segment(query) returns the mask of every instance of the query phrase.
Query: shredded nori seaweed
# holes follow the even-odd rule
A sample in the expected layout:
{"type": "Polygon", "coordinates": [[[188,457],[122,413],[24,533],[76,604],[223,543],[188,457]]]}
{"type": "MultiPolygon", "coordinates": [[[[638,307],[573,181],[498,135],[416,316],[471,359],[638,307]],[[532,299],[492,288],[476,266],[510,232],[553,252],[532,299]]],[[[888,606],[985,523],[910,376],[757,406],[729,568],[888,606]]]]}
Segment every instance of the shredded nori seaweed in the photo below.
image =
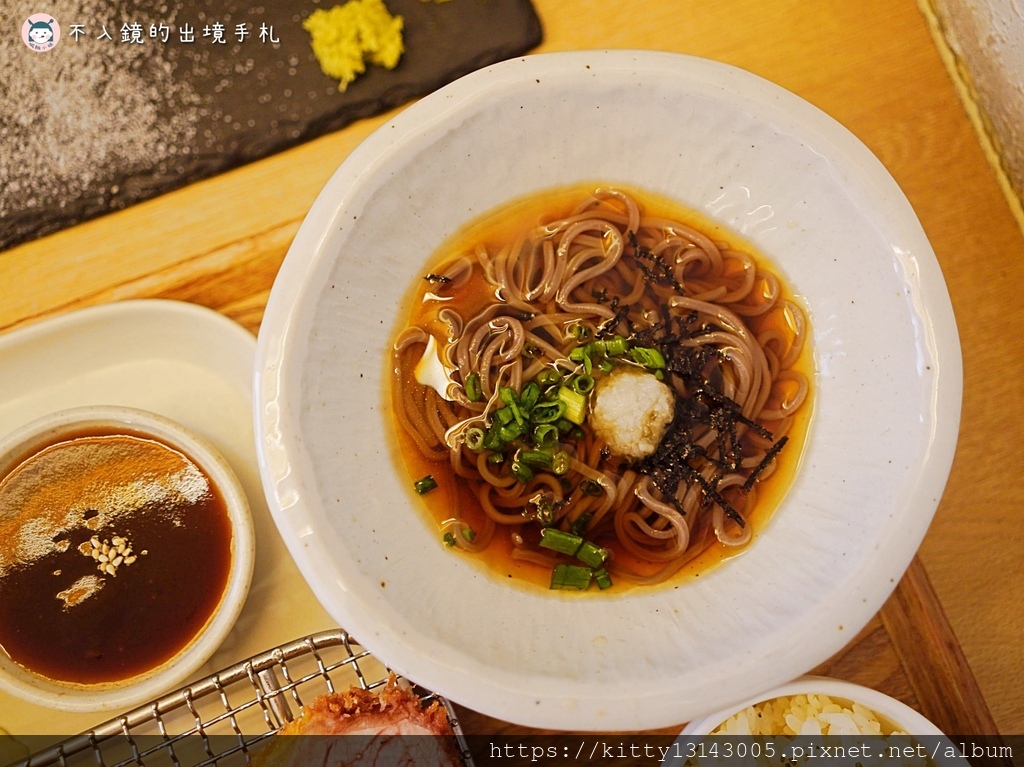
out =
{"type": "Polygon", "coordinates": [[[615,330],[619,325],[628,315],[629,307],[618,307],[619,298],[615,296],[610,305],[613,311],[616,311],[616,315],[602,323],[596,328],[595,337],[598,340],[604,340],[614,335],[615,330]]]}
{"type": "Polygon", "coordinates": [[[631,231],[627,233],[627,238],[634,251],[634,256],[638,269],[644,274],[647,281],[671,286],[680,294],[684,293],[683,287],[674,276],[672,268],[660,254],[656,255],[647,248],[639,244],[635,234],[631,231]]]}
{"type": "MultiPolygon", "coordinates": [[[[657,348],[667,361],[665,371],[675,389],[686,392],[689,396],[677,397],[674,417],[655,452],[633,466],[636,470],[649,476],[666,501],[683,514],[686,513],[675,497],[681,483],[699,485],[704,495],[703,504],[716,504],[741,527],[745,527],[745,519],[717,489],[724,473],[738,471],[743,457],[738,427],[742,425],[765,439],[773,440],[772,432],[742,414],[740,405],[722,392],[718,364],[723,359],[720,350],[710,345],[685,345],[681,343],[717,331],[718,327],[699,323],[697,311],[681,317],[664,313],[653,324],[648,317],[640,324],[629,317],[627,307],[618,310],[615,316],[600,325],[596,333],[600,339],[621,331],[624,323],[630,340],[633,344],[657,348]],[[712,454],[695,442],[696,431],[704,432],[707,427],[716,431],[715,450],[712,454]],[[700,467],[707,462],[717,468],[710,480],[700,473],[700,467]]],[[[684,294],[669,265],[638,242],[634,232],[627,235],[634,259],[649,283],[670,286],[680,294],[684,294]]],[[[773,444],[739,489],[747,493],[761,474],[786,444],[788,438],[782,437],[773,444]]],[[[607,296],[594,296],[601,303],[607,302],[607,296]]]]}
{"type": "Polygon", "coordinates": [[[743,491],[749,491],[759,476],[767,467],[788,441],[788,436],[783,436],[776,442],[772,446],[766,453],[762,459],[748,477],[742,487],[743,491]]]}

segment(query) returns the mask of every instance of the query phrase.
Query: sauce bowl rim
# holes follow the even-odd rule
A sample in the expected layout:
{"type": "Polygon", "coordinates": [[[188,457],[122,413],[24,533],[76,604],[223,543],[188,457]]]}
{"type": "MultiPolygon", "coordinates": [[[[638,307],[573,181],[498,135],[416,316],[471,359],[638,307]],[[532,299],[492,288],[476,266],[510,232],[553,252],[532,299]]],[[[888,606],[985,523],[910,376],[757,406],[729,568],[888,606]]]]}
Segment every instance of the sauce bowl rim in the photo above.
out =
{"type": "Polygon", "coordinates": [[[254,567],[255,538],[248,500],[237,476],[226,460],[210,442],[179,423],[152,411],[117,405],[91,405],[58,410],[40,417],[0,437],[0,483],[24,461],[62,436],[93,426],[107,428],[133,436],[147,436],[183,453],[199,467],[222,495],[231,530],[231,563],[221,598],[201,628],[177,653],[153,669],[119,681],[96,684],[78,684],[51,679],[25,668],[0,649],[0,688],[31,703],[69,712],[101,711],[130,708],[174,687],[197,671],[216,650],[229,633],[246,601],[254,567]]]}

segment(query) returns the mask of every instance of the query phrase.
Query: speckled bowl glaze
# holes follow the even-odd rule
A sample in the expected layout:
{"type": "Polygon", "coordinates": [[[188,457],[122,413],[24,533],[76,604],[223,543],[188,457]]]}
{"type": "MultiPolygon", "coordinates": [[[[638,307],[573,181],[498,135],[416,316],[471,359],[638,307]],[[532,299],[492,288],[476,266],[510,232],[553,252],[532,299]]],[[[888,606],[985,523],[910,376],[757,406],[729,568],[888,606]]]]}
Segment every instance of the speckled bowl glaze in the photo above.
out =
{"type": "Polygon", "coordinates": [[[262,478],[276,524],[305,577],[330,614],[396,670],[458,702],[498,718],[534,727],[580,730],[637,730],[684,722],[790,680],[836,652],[869,620],[895,586],[928,527],[950,469],[959,421],[962,377],[958,337],[947,291],[932,249],[906,197],[878,160],[846,129],[800,98],[752,74],[712,61],[658,52],[591,51],[529,56],[482,69],[415,103],[369,137],[346,159],[319,196],[297,234],[274,286],[259,337],[255,381],[255,419],[262,478]],[[625,184],[675,200],[738,233],[775,262],[808,307],[815,354],[815,410],[800,470],[783,504],[748,551],[693,583],[586,599],[509,587],[441,546],[397,473],[387,404],[387,351],[410,286],[441,242],[473,218],[523,194],[584,181],[625,184]]]}
{"type": "Polygon", "coordinates": [[[212,614],[191,640],[169,660],[146,672],[121,681],[98,684],[71,684],[47,678],[22,667],[0,649],[0,686],[27,701],[59,710],[75,712],[126,710],[171,689],[195,673],[214,652],[231,629],[246,599],[254,565],[254,535],[248,502],[240,483],[229,465],[213,446],[184,426],[157,414],[135,408],[116,406],[84,406],[56,412],[37,419],[0,438],[0,479],[7,476],[19,463],[48,445],[87,429],[99,427],[112,433],[147,435],[182,452],[195,462],[222,495],[231,525],[231,563],[224,591],[212,614]]]}

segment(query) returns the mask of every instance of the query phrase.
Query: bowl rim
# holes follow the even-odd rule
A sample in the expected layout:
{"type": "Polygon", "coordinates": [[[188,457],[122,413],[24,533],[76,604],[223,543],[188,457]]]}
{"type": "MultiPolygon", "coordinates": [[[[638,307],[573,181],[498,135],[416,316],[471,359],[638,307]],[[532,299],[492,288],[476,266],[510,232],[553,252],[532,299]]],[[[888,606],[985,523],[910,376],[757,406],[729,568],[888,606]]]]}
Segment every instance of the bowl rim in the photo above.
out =
{"type": "Polygon", "coordinates": [[[839,679],[812,674],[799,677],[789,682],[756,695],[752,695],[737,704],[695,719],[688,723],[681,732],[681,736],[711,735],[712,731],[732,716],[749,707],[777,698],[800,695],[819,694],[861,704],[888,720],[892,724],[913,735],[940,736],[944,734],[937,726],[921,713],[904,702],[870,687],[839,679]]]}
{"type": "MultiPolygon", "coordinates": [[[[757,695],[753,695],[739,703],[693,720],[684,727],[676,742],[675,752],[679,756],[695,743],[705,738],[723,737],[710,734],[720,725],[737,713],[749,707],[777,698],[801,695],[819,694],[863,705],[895,727],[904,732],[912,739],[920,737],[927,739],[926,746],[934,749],[932,761],[941,767],[965,767],[969,764],[957,745],[933,722],[916,709],[894,697],[872,688],[845,680],[813,674],[808,674],[757,695]]],[[[677,759],[665,763],[677,767],[683,767],[685,759],[677,759]]],[[[750,737],[759,738],[763,736],[723,736],[728,737],[750,737]]],[[[780,735],[782,739],[793,737],[780,735]]],[[[803,736],[813,740],[815,736],[803,736]]],[[[821,736],[839,738],[845,736],[821,736]]]]}
{"type": "Polygon", "coordinates": [[[207,474],[223,497],[231,528],[231,564],[221,598],[204,625],[186,645],[156,668],[117,682],[81,685],[53,680],[26,669],[0,650],[0,688],[31,703],[68,712],[88,712],[126,709],[146,701],[184,681],[205,663],[230,632],[246,601],[255,563],[255,534],[248,501],[240,482],[230,465],[212,444],[181,424],[151,411],[120,405],[86,405],[51,412],[22,425],[0,438],[0,481],[45,445],[65,434],[91,425],[141,436],[147,435],[183,452],[207,474]]]}
{"type": "MultiPolygon", "coordinates": [[[[593,66],[591,78],[604,71],[674,73],[684,69],[691,78],[712,75],[723,89],[735,84],[747,99],[756,88],[761,95],[758,103],[772,115],[789,108],[785,126],[809,121],[806,131],[832,150],[844,169],[854,169],[858,189],[883,193],[891,204],[890,223],[925,256],[924,270],[916,282],[938,310],[934,328],[927,329],[937,363],[941,356],[943,373],[940,384],[937,375],[928,395],[943,418],[939,438],[931,442],[916,487],[927,487],[930,499],[915,498],[933,514],[951,465],[959,420],[962,377],[958,340],[948,296],[929,243],[907,199],[878,159],[848,130],[803,99],[758,76],[724,63],[681,54],[656,51],[599,50],[533,54],[473,72],[409,107],[375,131],[350,154],[323,188],[295,237],[271,293],[258,339],[254,388],[254,413],[261,474],[272,515],[301,572],[327,608],[379,655],[400,666],[406,661],[412,641],[408,636],[384,636],[362,598],[352,597],[338,606],[336,574],[317,559],[316,545],[297,530],[304,523],[300,487],[291,469],[291,447],[300,458],[307,445],[288,443],[302,438],[282,431],[282,422],[291,416],[282,404],[281,392],[294,383],[283,366],[297,323],[292,312],[306,291],[311,271],[323,277],[324,248],[342,210],[367,199],[362,189],[366,177],[380,171],[391,148],[415,146],[418,136],[437,130],[451,115],[459,115],[490,94],[551,72],[561,75],[593,66]],[[326,592],[335,597],[324,602],[326,592]]],[[[623,712],[603,721],[587,719],[599,703],[580,703],[582,687],[552,697],[543,711],[533,691],[510,690],[483,711],[522,724],[561,729],[640,729],[671,724],[661,712],[657,720],[642,712],[623,712]]],[[[457,701],[476,708],[482,705],[481,684],[493,699],[502,682],[479,679],[435,659],[424,668],[400,668],[403,673],[457,701]]],[[[852,633],[868,622],[881,603],[874,595],[862,605],[847,605],[841,621],[847,633],[831,639],[830,651],[821,658],[797,647],[778,651],[785,667],[759,673],[772,679],[806,670],[840,648],[852,633]]],[[[910,560],[927,525],[916,525],[903,543],[887,542],[886,575],[891,574],[889,593],[910,560]]],[[[821,635],[835,626],[833,607],[800,624],[821,635]]],[[[668,693],[658,692],[658,701],[667,702],[668,693]]],[[[764,686],[766,678],[757,677],[751,683],[764,686]]],[[[882,557],[875,551],[872,562],[882,557]]]]}

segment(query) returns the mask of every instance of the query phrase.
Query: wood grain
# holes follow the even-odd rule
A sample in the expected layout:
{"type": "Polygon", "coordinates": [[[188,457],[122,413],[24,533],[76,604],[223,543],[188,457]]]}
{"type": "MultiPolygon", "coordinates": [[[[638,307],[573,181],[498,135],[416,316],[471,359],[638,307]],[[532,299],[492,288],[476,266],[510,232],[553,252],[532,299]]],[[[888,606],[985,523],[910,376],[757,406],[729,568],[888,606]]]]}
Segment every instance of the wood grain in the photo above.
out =
{"type": "MultiPolygon", "coordinates": [[[[840,651],[808,673],[854,682],[890,695],[922,713],[947,734],[998,734],[998,730],[919,558],[914,558],[907,571],[879,613],[840,651]]],[[[457,705],[460,722],[468,734],[531,735],[538,731],[503,722],[457,705]]],[[[678,734],[682,724],[678,726],[646,731],[650,735],[678,734]]]]}
{"type": "Polygon", "coordinates": [[[983,697],[969,664],[950,626],[925,570],[919,559],[915,558],[892,596],[880,611],[880,621],[891,641],[903,672],[921,711],[946,733],[998,734],[998,729],[987,708],[979,703],[983,697]]]}

